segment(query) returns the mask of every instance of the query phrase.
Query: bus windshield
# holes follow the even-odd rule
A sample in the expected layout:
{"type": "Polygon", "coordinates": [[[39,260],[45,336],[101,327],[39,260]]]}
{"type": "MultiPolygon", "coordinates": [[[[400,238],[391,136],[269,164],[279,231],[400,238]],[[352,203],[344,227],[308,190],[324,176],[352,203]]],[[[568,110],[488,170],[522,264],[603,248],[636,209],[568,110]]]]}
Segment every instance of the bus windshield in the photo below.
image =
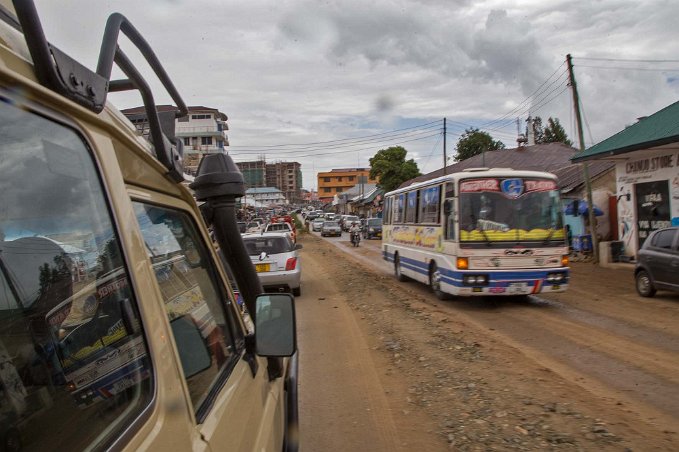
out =
{"type": "Polygon", "coordinates": [[[459,196],[459,214],[460,242],[467,242],[534,241],[542,241],[546,244],[552,240],[561,240],[565,238],[563,227],[558,190],[533,191],[516,196],[508,196],[503,192],[478,190],[471,192],[461,192],[459,196]]]}

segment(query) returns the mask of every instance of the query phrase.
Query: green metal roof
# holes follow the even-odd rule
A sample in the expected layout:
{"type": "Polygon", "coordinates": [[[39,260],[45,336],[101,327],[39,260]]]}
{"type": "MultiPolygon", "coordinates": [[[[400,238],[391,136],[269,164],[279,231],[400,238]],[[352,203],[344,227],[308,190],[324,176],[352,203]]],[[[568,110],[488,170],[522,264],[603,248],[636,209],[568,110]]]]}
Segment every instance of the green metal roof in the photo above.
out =
{"type": "Polygon", "coordinates": [[[679,102],[676,102],[628,127],[618,133],[574,156],[571,160],[575,162],[604,158],[608,156],[617,155],[639,150],[647,149],[672,143],[679,142],[679,102]]]}

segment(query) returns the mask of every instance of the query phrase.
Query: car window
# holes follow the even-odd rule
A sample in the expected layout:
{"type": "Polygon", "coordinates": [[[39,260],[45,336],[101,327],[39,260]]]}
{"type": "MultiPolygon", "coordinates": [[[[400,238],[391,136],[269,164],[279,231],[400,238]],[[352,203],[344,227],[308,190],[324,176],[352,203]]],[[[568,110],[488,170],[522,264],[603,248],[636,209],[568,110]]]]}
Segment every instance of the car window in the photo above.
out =
{"type": "Polygon", "coordinates": [[[291,242],[285,238],[281,237],[258,237],[256,238],[247,238],[244,242],[248,254],[252,256],[257,256],[264,252],[268,254],[277,254],[291,251],[291,242]]]}
{"type": "Polygon", "coordinates": [[[382,224],[382,220],[380,219],[369,219],[367,222],[369,226],[379,226],[382,224]]]}
{"type": "Polygon", "coordinates": [[[269,224],[266,229],[268,231],[290,231],[291,227],[286,223],[272,223],[274,224],[269,224]]]}
{"type": "Polygon", "coordinates": [[[83,139],[77,132],[3,100],[0,104],[0,166],[3,176],[0,180],[0,291],[3,301],[0,322],[0,416],[3,436],[13,428],[21,436],[24,450],[72,450],[104,448],[120,435],[150,402],[153,392],[153,373],[133,291],[106,199],[93,160],[83,139]]]}
{"type": "Polygon", "coordinates": [[[672,249],[672,245],[677,231],[672,229],[663,230],[656,233],[651,244],[655,247],[669,250],[672,249]]]}
{"type": "Polygon", "coordinates": [[[221,285],[205,245],[200,238],[195,225],[186,213],[158,206],[135,202],[134,209],[164,302],[166,313],[175,333],[175,341],[180,357],[192,403],[199,419],[203,416],[208,408],[205,403],[212,391],[218,389],[223,381],[222,377],[228,373],[235,361],[235,344],[224,303],[234,302],[220,289],[221,285]],[[195,341],[189,341],[191,327],[198,329],[202,338],[201,349],[196,349],[195,341]],[[207,353],[208,361],[203,368],[196,368],[193,360],[199,353],[207,353]],[[179,335],[176,330],[176,325],[182,325],[179,335]]]}

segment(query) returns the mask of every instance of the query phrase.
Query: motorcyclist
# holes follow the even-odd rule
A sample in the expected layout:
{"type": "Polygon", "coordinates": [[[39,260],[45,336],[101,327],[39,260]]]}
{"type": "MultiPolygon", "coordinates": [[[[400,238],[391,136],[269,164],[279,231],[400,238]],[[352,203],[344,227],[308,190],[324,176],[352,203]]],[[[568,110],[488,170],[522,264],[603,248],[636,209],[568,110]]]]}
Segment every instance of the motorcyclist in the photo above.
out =
{"type": "Polygon", "coordinates": [[[360,236],[360,230],[361,230],[357,222],[352,222],[352,223],[349,229],[350,235],[350,237],[353,243],[354,237],[358,239],[360,236]]]}

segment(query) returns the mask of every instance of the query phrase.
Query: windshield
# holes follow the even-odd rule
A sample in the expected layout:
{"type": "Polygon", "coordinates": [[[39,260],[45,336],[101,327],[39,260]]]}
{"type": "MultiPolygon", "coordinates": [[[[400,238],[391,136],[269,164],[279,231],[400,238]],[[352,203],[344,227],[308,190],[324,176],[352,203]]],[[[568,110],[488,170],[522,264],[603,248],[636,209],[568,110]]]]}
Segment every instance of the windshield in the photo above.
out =
{"type": "MultiPolygon", "coordinates": [[[[460,242],[474,242],[533,241],[540,240],[548,242],[552,240],[564,240],[563,224],[558,190],[537,190],[510,194],[500,191],[490,191],[469,185],[476,182],[467,182],[467,192],[462,182],[459,200],[459,216],[460,242]]],[[[530,186],[531,181],[526,181],[526,185],[530,186]]]]}
{"type": "Polygon", "coordinates": [[[290,231],[291,227],[286,223],[272,223],[274,224],[269,224],[266,229],[268,232],[273,231],[290,231]]]}
{"type": "Polygon", "coordinates": [[[368,226],[372,227],[381,226],[382,224],[382,220],[378,218],[374,218],[376,219],[368,219],[367,222],[368,226]]]}

